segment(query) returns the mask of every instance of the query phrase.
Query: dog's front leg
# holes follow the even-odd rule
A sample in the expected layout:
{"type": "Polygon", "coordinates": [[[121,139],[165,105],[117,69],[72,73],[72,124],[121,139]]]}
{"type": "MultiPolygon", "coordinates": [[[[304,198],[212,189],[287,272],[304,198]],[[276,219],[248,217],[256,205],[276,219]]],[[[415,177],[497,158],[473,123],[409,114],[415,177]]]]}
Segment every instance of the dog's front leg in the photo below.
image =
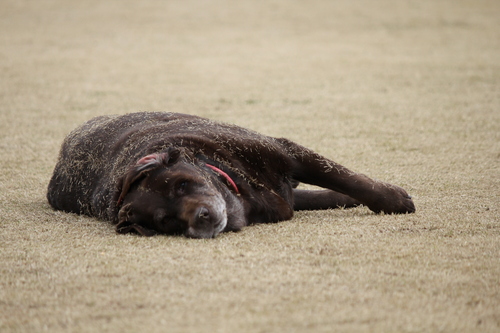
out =
{"type": "Polygon", "coordinates": [[[367,206],[374,212],[395,213],[413,213],[415,209],[414,203],[405,190],[398,186],[374,180],[362,174],[356,173],[306,148],[286,139],[278,139],[288,153],[292,160],[292,170],[294,179],[306,183],[315,185],[342,193],[355,199],[367,206]]]}

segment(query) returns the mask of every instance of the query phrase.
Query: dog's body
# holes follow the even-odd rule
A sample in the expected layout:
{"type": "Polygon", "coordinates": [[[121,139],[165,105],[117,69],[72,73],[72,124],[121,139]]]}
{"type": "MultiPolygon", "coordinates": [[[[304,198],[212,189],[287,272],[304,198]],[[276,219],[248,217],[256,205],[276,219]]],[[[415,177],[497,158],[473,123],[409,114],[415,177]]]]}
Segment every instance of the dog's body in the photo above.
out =
{"type": "Polygon", "coordinates": [[[190,115],[171,113],[134,113],[122,116],[105,116],[94,118],[72,132],[64,141],[54,173],[49,185],[47,197],[51,205],[56,209],[93,216],[117,223],[117,231],[123,233],[134,231],[144,235],[151,235],[155,233],[180,234],[197,238],[211,238],[224,231],[237,231],[249,224],[281,221],[290,219],[294,211],[365,205],[375,212],[406,213],[416,211],[410,196],[400,187],[373,180],[363,175],[355,173],[336,163],[286,139],[268,137],[233,125],[229,125],[190,115]],[[294,188],[300,181],[329,189],[318,191],[299,190],[294,188]]]}

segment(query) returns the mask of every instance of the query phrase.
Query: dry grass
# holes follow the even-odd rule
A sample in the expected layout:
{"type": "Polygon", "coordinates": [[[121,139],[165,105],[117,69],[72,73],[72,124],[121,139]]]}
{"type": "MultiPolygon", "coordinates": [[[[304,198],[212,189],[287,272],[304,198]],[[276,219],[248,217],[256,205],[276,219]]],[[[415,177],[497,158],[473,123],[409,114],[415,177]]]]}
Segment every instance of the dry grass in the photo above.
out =
{"type": "Polygon", "coordinates": [[[500,63],[500,2],[487,0],[433,1],[235,1],[42,1],[8,0],[0,2],[0,170],[0,332],[350,332],[498,332],[500,328],[500,63]],[[45,200],[45,191],[62,140],[69,131],[94,115],[157,109],[193,113],[246,126],[267,134],[289,137],[353,169],[405,187],[414,196],[418,213],[404,216],[375,215],[364,209],[298,213],[292,222],[249,227],[240,233],[223,235],[211,241],[169,237],[142,238],[115,234],[111,225],[96,220],[52,211],[45,200]]]}

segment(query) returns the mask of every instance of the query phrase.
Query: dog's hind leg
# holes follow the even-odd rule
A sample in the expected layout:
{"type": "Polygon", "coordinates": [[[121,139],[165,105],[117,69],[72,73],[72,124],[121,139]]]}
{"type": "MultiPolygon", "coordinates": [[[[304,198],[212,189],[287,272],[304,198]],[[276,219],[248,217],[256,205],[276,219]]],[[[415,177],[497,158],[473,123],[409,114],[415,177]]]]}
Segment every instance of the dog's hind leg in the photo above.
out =
{"type": "Polygon", "coordinates": [[[361,202],[346,195],[330,190],[305,190],[293,189],[294,199],[294,210],[318,210],[340,208],[349,208],[361,205],[361,202]]]}
{"type": "Polygon", "coordinates": [[[315,185],[335,191],[346,195],[357,200],[370,208],[373,212],[398,213],[411,213],[415,211],[415,207],[411,198],[403,188],[386,183],[374,180],[362,174],[356,173],[316,153],[311,150],[286,139],[276,139],[286,151],[291,159],[293,179],[302,182],[315,185]]]}

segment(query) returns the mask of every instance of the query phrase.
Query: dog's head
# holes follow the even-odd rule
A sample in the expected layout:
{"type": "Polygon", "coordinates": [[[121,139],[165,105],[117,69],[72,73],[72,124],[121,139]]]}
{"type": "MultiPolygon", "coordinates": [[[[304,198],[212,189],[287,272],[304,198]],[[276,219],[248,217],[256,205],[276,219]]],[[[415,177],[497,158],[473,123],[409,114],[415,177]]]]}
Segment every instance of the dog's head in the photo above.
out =
{"type": "Polygon", "coordinates": [[[182,151],[176,148],[169,148],[166,152],[145,156],[129,169],[121,179],[119,185],[116,202],[118,209],[116,230],[120,233],[136,232],[142,235],[149,236],[159,233],[170,234],[182,234],[194,238],[211,238],[216,236],[225,229],[228,221],[226,202],[209,171],[198,165],[187,160],[182,151]]]}

